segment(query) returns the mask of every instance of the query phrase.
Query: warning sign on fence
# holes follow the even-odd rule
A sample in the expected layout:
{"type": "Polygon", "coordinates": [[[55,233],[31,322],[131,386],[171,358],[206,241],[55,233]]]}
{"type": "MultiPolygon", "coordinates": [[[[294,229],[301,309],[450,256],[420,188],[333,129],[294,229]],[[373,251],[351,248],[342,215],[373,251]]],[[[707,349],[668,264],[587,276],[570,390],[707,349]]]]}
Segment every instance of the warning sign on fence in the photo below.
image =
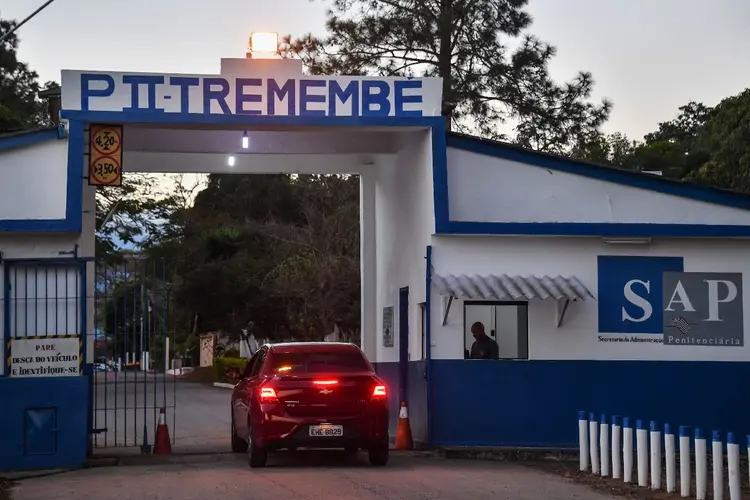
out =
{"type": "Polygon", "coordinates": [[[42,338],[28,339],[24,338],[12,339],[10,343],[10,377],[47,377],[76,376],[80,375],[80,340],[76,337],[68,338],[42,338]]]}
{"type": "Polygon", "coordinates": [[[118,186],[122,185],[122,125],[109,125],[95,124],[90,126],[89,145],[90,160],[89,165],[89,185],[97,185],[118,186]]]}

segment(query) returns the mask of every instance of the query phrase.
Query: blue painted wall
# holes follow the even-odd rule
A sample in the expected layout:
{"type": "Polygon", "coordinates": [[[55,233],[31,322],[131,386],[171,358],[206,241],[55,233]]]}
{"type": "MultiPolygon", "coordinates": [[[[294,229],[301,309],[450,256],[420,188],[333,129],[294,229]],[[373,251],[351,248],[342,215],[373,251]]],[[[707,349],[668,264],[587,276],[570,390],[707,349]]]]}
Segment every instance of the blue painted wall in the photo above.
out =
{"type": "Polygon", "coordinates": [[[74,377],[44,378],[0,378],[0,400],[2,404],[0,415],[0,470],[24,470],[81,467],[86,461],[89,380],[87,376],[74,377]]]}
{"type": "Polygon", "coordinates": [[[750,363],[706,362],[592,361],[508,361],[432,360],[433,400],[432,419],[434,446],[488,446],[577,447],[577,415],[579,410],[617,415],[672,424],[735,432],[740,435],[750,434],[750,393],[745,386],[750,377],[750,363]]]}
{"type": "MultiPolygon", "coordinates": [[[[427,443],[427,389],[425,371],[426,366],[425,361],[408,362],[408,389],[407,398],[409,418],[412,436],[416,446],[421,446],[427,443]]],[[[395,439],[398,425],[398,418],[401,402],[399,398],[399,365],[396,361],[388,363],[374,363],[378,375],[387,383],[389,391],[390,422],[389,433],[395,439]]]]}

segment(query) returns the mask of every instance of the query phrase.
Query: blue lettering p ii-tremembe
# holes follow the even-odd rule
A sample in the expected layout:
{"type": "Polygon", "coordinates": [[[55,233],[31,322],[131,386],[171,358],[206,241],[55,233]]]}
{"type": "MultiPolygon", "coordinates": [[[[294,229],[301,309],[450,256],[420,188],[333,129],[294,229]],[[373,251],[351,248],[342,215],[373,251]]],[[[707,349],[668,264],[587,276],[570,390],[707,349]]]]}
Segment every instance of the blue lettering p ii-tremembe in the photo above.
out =
{"type": "Polygon", "coordinates": [[[362,82],[362,116],[390,116],[391,106],[389,99],[390,89],[388,82],[380,80],[366,80],[362,82]]]}
{"type": "Polygon", "coordinates": [[[165,80],[163,76],[153,75],[124,75],[122,79],[124,84],[131,86],[131,106],[124,108],[124,111],[148,111],[150,112],[159,111],[163,112],[165,110],[156,107],[156,85],[164,84],[165,80]],[[147,108],[140,108],[140,96],[139,89],[142,84],[146,87],[147,97],[147,108]]]}
{"type": "Polygon", "coordinates": [[[80,84],[81,94],[81,110],[86,111],[90,109],[89,100],[93,97],[109,97],[113,95],[115,88],[115,83],[113,77],[106,74],[82,73],[80,76],[81,80],[80,84]],[[92,86],[95,82],[98,84],[96,89],[92,86]]]}

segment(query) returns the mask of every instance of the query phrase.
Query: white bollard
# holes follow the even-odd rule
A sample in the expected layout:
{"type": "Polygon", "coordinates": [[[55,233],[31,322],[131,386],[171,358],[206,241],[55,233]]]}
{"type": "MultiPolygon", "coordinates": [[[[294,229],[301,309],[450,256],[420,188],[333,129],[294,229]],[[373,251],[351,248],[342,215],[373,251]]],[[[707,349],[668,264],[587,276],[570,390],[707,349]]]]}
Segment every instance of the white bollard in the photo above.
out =
{"type": "Polygon", "coordinates": [[[633,467],[633,429],[631,425],[629,417],[623,417],[623,479],[625,483],[629,483],[632,481],[633,467]]]}
{"type": "Polygon", "coordinates": [[[629,417],[623,417],[622,445],[623,449],[623,482],[628,483],[632,482],[633,466],[633,430],[629,417]]]}
{"type": "Polygon", "coordinates": [[[642,420],[636,420],[636,440],[637,462],[637,467],[638,485],[642,487],[648,487],[648,470],[649,459],[648,444],[648,432],[645,428],[642,420]]]}
{"type": "Polygon", "coordinates": [[[707,482],[707,468],[706,445],[706,441],[701,430],[699,429],[695,429],[695,451],[696,473],[696,500],[706,500],[707,482]]]}
{"type": "Polygon", "coordinates": [[[676,485],[676,473],[675,469],[676,465],[675,446],[675,437],[669,424],[665,424],[664,429],[664,446],[666,466],[666,490],[670,493],[675,491],[676,485]]]}
{"type": "Polygon", "coordinates": [[[621,428],[619,418],[619,416],[614,415],[612,419],[612,478],[617,479],[621,479],[621,458],[622,454],[621,439],[621,428]]]}
{"type": "Polygon", "coordinates": [[[585,411],[579,411],[578,419],[579,433],[579,467],[581,471],[587,471],[589,463],[588,424],[585,411]]]}
{"type": "Polygon", "coordinates": [[[691,482],[691,451],[689,431],[689,427],[680,425],[679,430],[680,476],[681,496],[686,498],[690,496],[691,482]]]}
{"type": "Polygon", "coordinates": [[[722,500],[723,498],[724,487],[723,482],[723,445],[721,438],[720,431],[713,430],[712,435],[712,446],[713,492],[713,500],[722,500]]]}
{"type": "Polygon", "coordinates": [[[600,471],[599,467],[598,440],[598,423],[595,415],[593,412],[589,414],[589,437],[590,453],[592,473],[598,475],[600,471]]]}
{"type": "Polygon", "coordinates": [[[651,488],[657,490],[661,488],[662,457],[661,448],[661,432],[660,432],[656,421],[650,421],[650,452],[651,488]]]}
{"type": "Polygon", "coordinates": [[[728,432],[727,435],[728,477],[729,484],[730,500],[740,500],[741,496],[740,489],[740,450],[739,444],[733,432],[728,432]]]}
{"type": "Polygon", "coordinates": [[[601,474],[604,477],[609,476],[610,472],[609,467],[610,450],[609,449],[609,428],[606,415],[602,413],[600,421],[600,452],[601,474]]]}

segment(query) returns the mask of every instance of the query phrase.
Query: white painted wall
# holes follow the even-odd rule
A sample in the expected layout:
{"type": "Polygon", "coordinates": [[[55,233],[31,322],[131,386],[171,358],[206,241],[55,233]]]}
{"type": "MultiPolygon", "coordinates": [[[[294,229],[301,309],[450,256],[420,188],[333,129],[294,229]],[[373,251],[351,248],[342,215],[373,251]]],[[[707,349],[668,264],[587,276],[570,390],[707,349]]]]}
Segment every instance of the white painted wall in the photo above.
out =
{"type": "Polygon", "coordinates": [[[426,248],[434,231],[431,137],[427,131],[417,131],[403,134],[399,153],[393,157],[391,163],[378,165],[375,195],[376,205],[377,261],[377,362],[398,362],[399,330],[399,311],[398,302],[399,288],[410,287],[409,310],[409,352],[411,361],[422,359],[421,311],[418,303],[425,301],[425,265],[426,248]],[[384,347],[382,334],[383,322],[383,307],[394,306],[394,347],[384,347]]]}
{"type": "MultiPolygon", "coordinates": [[[[597,300],[571,302],[561,327],[556,327],[556,301],[529,301],[529,359],[596,360],[681,360],[750,361],[750,342],[747,337],[750,327],[750,254],[750,240],[658,239],[647,245],[607,245],[599,238],[523,237],[461,237],[439,236],[432,238],[434,270],[437,274],[474,275],[496,274],[550,276],[575,276],[598,297],[597,282],[597,255],[612,255],[684,257],[684,271],[727,272],[743,272],[744,325],[746,337],[745,347],[667,346],[659,344],[599,342],[597,300]]],[[[463,321],[463,300],[454,300],[445,326],[443,326],[444,300],[433,285],[432,318],[433,359],[463,359],[465,333],[463,321]]],[[[638,336],[654,338],[654,334],[638,336]]]]}
{"type": "Polygon", "coordinates": [[[0,152],[0,220],[27,220],[64,219],[66,214],[67,158],[67,140],[41,142],[24,147],[16,148],[0,152]]]}
{"type": "Polygon", "coordinates": [[[448,178],[451,221],[505,222],[595,222],[750,225],[750,211],[721,206],[598,180],[448,147],[448,178]]]}

